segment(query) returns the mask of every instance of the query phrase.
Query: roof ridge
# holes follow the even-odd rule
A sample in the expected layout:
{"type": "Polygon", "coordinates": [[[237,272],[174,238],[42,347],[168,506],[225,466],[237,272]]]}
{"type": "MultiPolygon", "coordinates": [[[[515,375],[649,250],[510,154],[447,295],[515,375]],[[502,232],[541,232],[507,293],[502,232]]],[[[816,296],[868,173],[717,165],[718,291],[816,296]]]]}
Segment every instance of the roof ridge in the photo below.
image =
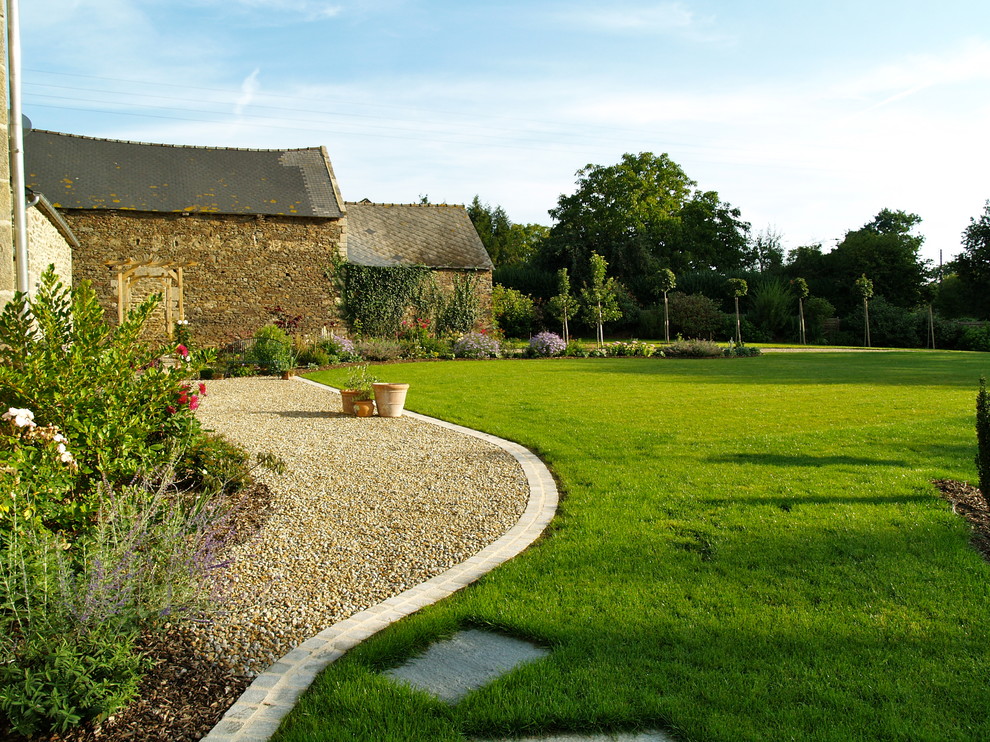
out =
{"type": "Polygon", "coordinates": [[[427,204],[417,203],[403,203],[381,202],[349,201],[345,201],[345,205],[355,205],[362,206],[366,205],[373,206],[386,206],[390,207],[401,206],[431,208],[466,208],[465,204],[445,203],[431,203],[427,204]]]}
{"type": "Polygon", "coordinates": [[[140,145],[144,146],[181,149],[191,149],[217,151],[271,152],[296,152],[322,150],[320,146],[297,148],[269,148],[223,147],[199,145],[190,145],[159,143],[81,135],[35,128],[29,133],[37,133],[54,135],[62,137],[81,139],[104,142],[140,145]]]}

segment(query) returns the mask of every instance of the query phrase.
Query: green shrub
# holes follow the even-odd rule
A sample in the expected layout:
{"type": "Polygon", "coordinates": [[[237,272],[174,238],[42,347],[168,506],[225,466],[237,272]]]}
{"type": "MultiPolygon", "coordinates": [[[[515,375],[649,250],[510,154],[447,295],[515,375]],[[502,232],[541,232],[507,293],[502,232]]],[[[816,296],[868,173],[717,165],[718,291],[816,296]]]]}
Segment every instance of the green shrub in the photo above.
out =
{"type": "Polygon", "coordinates": [[[291,338],[284,330],[273,324],[261,328],[254,334],[254,343],[247,356],[247,360],[255,364],[264,371],[268,373],[281,373],[295,366],[295,354],[293,350],[291,338]]]}
{"type": "MultiPolygon", "coordinates": [[[[892,304],[879,294],[869,300],[869,323],[871,346],[914,348],[923,346],[922,337],[918,332],[919,328],[910,311],[892,304]]],[[[849,315],[843,324],[843,328],[861,343],[864,336],[865,322],[865,312],[861,303],[849,315]]]]}
{"type": "Polygon", "coordinates": [[[327,366],[331,364],[330,356],[321,346],[309,346],[302,351],[297,358],[297,362],[300,366],[307,367],[314,365],[318,367],[327,366]]]}
{"type": "Polygon", "coordinates": [[[569,341],[564,350],[563,355],[567,357],[577,357],[586,358],[590,355],[587,349],[577,341],[569,341]]]}
{"type": "Polygon", "coordinates": [[[481,311],[478,293],[480,279],[477,275],[466,274],[454,277],[451,292],[443,296],[437,308],[434,320],[435,334],[440,337],[452,336],[472,332],[479,320],[481,311]]]}
{"type": "Polygon", "coordinates": [[[706,358],[721,357],[723,354],[723,350],[719,344],[710,340],[698,339],[685,340],[679,339],[664,348],[664,356],[671,358],[706,358]]]}
{"type": "MultiPolygon", "coordinates": [[[[795,303],[795,298],[787,284],[780,278],[769,278],[758,281],[750,295],[750,307],[747,317],[769,340],[783,339],[792,325],[795,303]]],[[[753,335],[744,331],[742,336],[753,339],[753,335]]]]}
{"type": "Polygon", "coordinates": [[[380,338],[360,340],[356,346],[356,351],[359,356],[365,359],[373,361],[389,361],[401,358],[403,353],[403,349],[402,345],[399,341],[380,338]]]}
{"type": "Polygon", "coordinates": [[[671,332],[688,337],[705,338],[710,339],[722,330],[725,320],[725,316],[715,301],[701,294],[686,294],[682,292],[672,292],[668,299],[671,332]]]}
{"type": "Polygon", "coordinates": [[[965,327],[960,334],[957,347],[961,350],[966,350],[986,352],[990,352],[990,325],[985,325],[981,326],[971,326],[965,327]]]}
{"type": "Polygon", "coordinates": [[[986,378],[981,376],[976,402],[976,422],[977,444],[978,449],[976,459],[980,490],[985,500],[990,504],[990,399],[986,387],[986,378]]]}
{"type": "MultiPolygon", "coordinates": [[[[60,285],[51,269],[44,274],[34,301],[20,294],[0,312],[0,410],[23,407],[36,413],[38,426],[58,429],[79,468],[77,475],[62,498],[52,491],[45,504],[54,529],[81,527],[95,506],[96,484],[127,482],[138,472],[158,469],[169,461],[168,439],[198,435],[201,429],[191,412],[196,403],[183,387],[190,366],[179,360],[180,368],[170,369],[159,361],[164,351],[141,341],[142,325],[155,307],[156,298],[150,299],[128,314],[120,326],[112,328],[105,323],[103,310],[88,282],[71,292],[60,285]]],[[[13,449],[0,446],[0,468],[13,449]]],[[[22,476],[30,469],[21,461],[22,476]]],[[[44,487],[36,479],[31,486],[44,487]]],[[[36,454],[21,452],[17,456],[36,454]]]]}
{"type": "Polygon", "coordinates": [[[492,309],[493,321],[506,337],[521,338],[529,337],[534,331],[537,321],[537,314],[534,302],[530,297],[514,289],[497,284],[493,286],[492,299],[492,309]]]}
{"type": "Polygon", "coordinates": [[[165,617],[200,613],[215,588],[216,550],[221,544],[224,508],[213,495],[246,480],[246,457],[233,446],[207,436],[193,414],[206,387],[193,387],[185,378],[195,369],[182,352],[150,347],[141,341],[142,325],[154,307],[156,298],[144,303],[115,328],[109,327],[88,283],[70,292],[48,270],[33,301],[20,294],[0,314],[0,410],[0,501],[0,708],[23,734],[65,728],[92,717],[109,713],[132,694],[143,665],[133,646],[135,636],[165,617]],[[158,360],[167,355],[177,369],[158,360]]]}
{"type": "Polygon", "coordinates": [[[0,665],[0,709],[17,732],[29,736],[41,731],[65,732],[85,720],[108,715],[129,701],[135,693],[142,672],[148,664],[134,648],[136,633],[119,635],[104,627],[74,636],[60,632],[31,633],[21,641],[11,663],[0,665]]]}

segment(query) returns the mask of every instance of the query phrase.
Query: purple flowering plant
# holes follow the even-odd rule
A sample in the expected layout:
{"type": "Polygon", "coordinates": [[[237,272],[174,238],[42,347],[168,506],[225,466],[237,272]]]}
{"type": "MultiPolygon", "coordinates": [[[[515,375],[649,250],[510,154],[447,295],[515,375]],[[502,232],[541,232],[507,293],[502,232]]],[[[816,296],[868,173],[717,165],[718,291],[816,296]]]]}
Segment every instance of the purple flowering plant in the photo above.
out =
{"type": "Polygon", "coordinates": [[[557,334],[552,332],[544,331],[531,338],[528,347],[529,353],[534,356],[543,357],[550,357],[562,355],[567,345],[563,339],[557,334]]]}
{"type": "Polygon", "coordinates": [[[484,333],[472,332],[463,336],[454,343],[453,350],[456,357],[474,359],[497,358],[501,356],[501,347],[498,340],[484,333]]]}

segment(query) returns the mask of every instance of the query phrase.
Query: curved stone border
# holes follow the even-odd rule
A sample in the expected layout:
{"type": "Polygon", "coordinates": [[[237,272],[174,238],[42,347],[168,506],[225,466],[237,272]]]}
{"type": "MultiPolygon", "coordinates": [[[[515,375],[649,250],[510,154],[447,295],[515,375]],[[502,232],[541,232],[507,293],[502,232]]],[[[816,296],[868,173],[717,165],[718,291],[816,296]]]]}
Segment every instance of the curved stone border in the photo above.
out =
{"type": "MultiPolygon", "coordinates": [[[[258,676],[203,740],[207,742],[265,742],[274,734],[282,719],[294,706],[300,696],[322,670],[350,649],[392,623],[456,592],[521,552],[538,538],[555,514],[558,498],[556,483],[547,468],[536,455],[518,444],[481,432],[416,413],[405,411],[407,416],[487,441],[505,450],[519,462],[529,483],[530,495],[526,509],[516,524],[498,539],[465,561],[426,581],[329,627],[292,650],[258,676]]],[[[339,391],[330,387],[300,378],[301,382],[312,384],[328,391],[339,391]]]]}

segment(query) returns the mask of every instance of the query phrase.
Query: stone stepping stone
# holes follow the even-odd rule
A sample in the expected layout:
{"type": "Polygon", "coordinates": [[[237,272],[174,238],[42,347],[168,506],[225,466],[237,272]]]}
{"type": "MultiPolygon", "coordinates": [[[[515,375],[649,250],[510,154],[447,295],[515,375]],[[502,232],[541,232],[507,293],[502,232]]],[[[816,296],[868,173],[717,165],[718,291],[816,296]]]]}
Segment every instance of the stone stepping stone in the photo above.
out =
{"type": "Polygon", "coordinates": [[[435,643],[422,655],[412,659],[402,666],[386,671],[386,675],[429,693],[450,704],[455,704],[469,692],[483,686],[521,664],[537,660],[549,655],[548,651],[528,642],[481,630],[466,630],[458,633],[450,639],[435,643]]]}

